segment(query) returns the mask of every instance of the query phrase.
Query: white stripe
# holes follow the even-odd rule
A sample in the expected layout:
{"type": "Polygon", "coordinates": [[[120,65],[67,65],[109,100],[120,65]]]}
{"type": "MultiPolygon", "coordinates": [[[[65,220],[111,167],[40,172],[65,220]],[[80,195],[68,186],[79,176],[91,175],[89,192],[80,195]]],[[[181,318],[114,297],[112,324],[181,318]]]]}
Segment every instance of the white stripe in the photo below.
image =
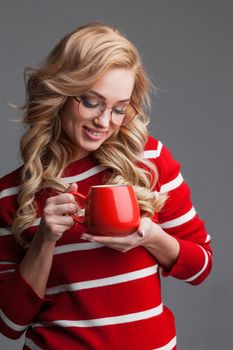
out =
{"type": "Polygon", "coordinates": [[[205,261],[202,269],[197,273],[193,276],[187,279],[183,280],[183,281],[187,282],[191,282],[198,278],[204,271],[206,268],[208,264],[209,259],[208,256],[208,255],[204,249],[200,246],[199,247],[203,250],[205,257],[205,261]]]}
{"type": "Polygon", "coordinates": [[[165,193],[175,189],[179,187],[183,182],[183,178],[180,172],[179,174],[176,178],[169,182],[161,186],[160,191],[158,192],[162,193],[165,193]]]}
{"type": "Polygon", "coordinates": [[[211,237],[208,233],[206,239],[204,243],[207,243],[211,241],[211,237]]]}
{"type": "MultiPolygon", "coordinates": [[[[169,343],[162,347],[154,349],[152,350],[172,350],[176,344],[176,337],[174,337],[169,343]]],[[[27,338],[25,340],[25,345],[26,345],[32,350],[42,350],[42,348],[38,347],[31,339],[27,338]]]]}
{"type": "MultiPolygon", "coordinates": [[[[11,235],[12,233],[13,232],[9,229],[4,228],[0,228],[0,237],[2,236],[11,235]]],[[[39,226],[40,223],[42,218],[40,217],[38,217],[31,225],[31,227],[38,226],[39,226]]],[[[87,249],[92,249],[97,248],[97,243],[95,247],[94,246],[92,243],[93,247],[92,248],[90,244],[90,248],[87,249]]],[[[78,248],[77,250],[79,250],[78,248]]],[[[82,250],[81,248],[80,250],[82,250]]]]}
{"type": "Polygon", "coordinates": [[[25,346],[26,344],[28,348],[29,347],[31,350],[43,350],[43,349],[37,346],[31,339],[27,338],[25,340],[25,346]]]}
{"type": "Polygon", "coordinates": [[[172,350],[176,344],[177,343],[176,340],[176,335],[169,343],[164,346],[154,349],[152,350],[172,350]]]}
{"type": "Polygon", "coordinates": [[[143,158],[147,159],[151,159],[159,157],[163,146],[163,144],[159,141],[158,143],[157,150],[145,150],[143,156],[143,158]]]}
{"type": "MultiPolygon", "coordinates": [[[[104,166],[99,165],[97,166],[92,168],[80,174],[69,177],[63,177],[61,178],[65,183],[69,183],[81,181],[86,179],[101,172],[105,170],[107,168],[104,166]]],[[[163,146],[161,142],[159,141],[158,140],[157,150],[148,150],[144,151],[143,156],[146,159],[155,158],[159,157],[163,146]]],[[[11,187],[4,190],[0,192],[0,199],[11,195],[17,194],[19,191],[19,186],[14,186],[16,187],[11,187]]]]}
{"type": "Polygon", "coordinates": [[[13,195],[18,193],[19,189],[18,185],[17,187],[11,187],[4,190],[0,192],[0,199],[1,199],[8,196],[13,195]]]}
{"type": "Polygon", "coordinates": [[[4,228],[0,228],[0,238],[2,236],[11,235],[12,233],[13,232],[9,229],[4,228]]]}
{"type": "Polygon", "coordinates": [[[25,330],[28,326],[29,325],[19,325],[13,322],[6,316],[2,310],[1,308],[0,310],[0,317],[5,324],[10,328],[15,331],[21,332],[25,330]]]}
{"type": "MultiPolygon", "coordinates": [[[[82,181],[101,172],[105,170],[107,168],[104,166],[99,165],[97,166],[92,168],[80,174],[68,177],[63,177],[60,179],[66,183],[70,183],[75,182],[82,181]]],[[[163,145],[160,141],[158,141],[157,150],[148,150],[144,151],[143,156],[146,159],[155,158],[159,157],[162,149],[163,145]]],[[[17,194],[19,191],[19,186],[14,186],[16,187],[11,187],[4,190],[0,192],[0,199],[11,195],[17,194]]]]}
{"type": "MultiPolygon", "coordinates": [[[[103,166],[95,166],[97,167],[92,167],[92,168],[80,174],[73,176],[69,177],[65,177],[61,178],[65,183],[69,183],[76,182],[84,180],[105,170],[107,168],[103,166]]],[[[0,199],[11,195],[17,194],[19,191],[19,186],[14,187],[8,188],[0,192],[0,199]]]]}
{"type": "Polygon", "coordinates": [[[68,291],[74,291],[87,289],[100,287],[112,285],[131,281],[150,276],[156,273],[158,269],[158,265],[154,265],[143,269],[119,275],[98,279],[86,281],[75,283],[61,285],[54,287],[48,288],[46,291],[46,295],[56,294],[61,292],[68,291]]]}
{"type": "Polygon", "coordinates": [[[195,209],[193,206],[187,213],[175,219],[159,224],[161,228],[172,228],[183,224],[186,223],[195,217],[196,213],[195,209]]]}
{"type": "Polygon", "coordinates": [[[96,166],[78,175],[76,175],[74,176],[61,178],[65,183],[69,183],[81,181],[86,179],[103,171],[107,168],[103,166],[96,166]]]}
{"type": "Polygon", "coordinates": [[[6,270],[0,271],[0,275],[1,274],[12,272],[15,272],[15,269],[10,269],[6,270]]]}
{"type": "Polygon", "coordinates": [[[0,265],[5,265],[6,264],[10,265],[14,265],[17,263],[10,261],[0,261],[0,265]]]}
{"type": "Polygon", "coordinates": [[[65,253],[71,253],[69,252],[88,250],[95,249],[105,247],[105,245],[99,243],[93,242],[89,242],[87,243],[83,243],[69,244],[56,247],[54,251],[54,255],[65,253]]]}
{"type": "Polygon", "coordinates": [[[35,220],[34,221],[31,225],[31,227],[35,226],[39,226],[40,223],[42,218],[40,217],[39,217],[35,220]]]}
{"type": "Polygon", "coordinates": [[[41,217],[37,218],[31,225],[31,227],[36,226],[38,226],[39,225],[41,221],[41,217]]]}
{"type": "Polygon", "coordinates": [[[52,325],[63,327],[93,327],[113,325],[126,323],[133,322],[146,319],[157,316],[163,312],[163,304],[161,303],[160,305],[154,308],[144,311],[124,315],[109,317],[94,319],[74,321],[68,320],[63,320],[53,321],[46,323],[37,323],[32,325],[33,329],[35,327],[54,326],[52,325]]]}

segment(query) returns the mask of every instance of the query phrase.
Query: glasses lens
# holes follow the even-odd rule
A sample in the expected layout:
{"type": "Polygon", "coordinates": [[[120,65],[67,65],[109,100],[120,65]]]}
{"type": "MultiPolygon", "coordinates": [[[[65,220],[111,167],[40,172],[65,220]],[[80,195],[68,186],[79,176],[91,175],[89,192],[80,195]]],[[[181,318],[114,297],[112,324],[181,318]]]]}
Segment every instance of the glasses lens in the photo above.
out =
{"type": "Polygon", "coordinates": [[[102,114],[105,108],[105,105],[99,100],[91,96],[82,96],[82,97],[79,104],[79,112],[82,117],[87,118],[93,118],[97,117],[101,114],[102,114]]]}
{"type": "Polygon", "coordinates": [[[137,112],[131,104],[130,104],[126,106],[125,111],[124,117],[122,122],[121,125],[126,125],[136,116],[137,112]]]}
{"type": "MultiPolygon", "coordinates": [[[[80,98],[80,100],[78,108],[80,116],[84,118],[94,118],[98,117],[103,114],[106,108],[106,106],[104,102],[92,96],[86,95],[80,98]]],[[[131,104],[127,104],[129,105],[118,106],[114,107],[111,112],[112,122],[116,125],[125,125],[129,123],[135,116],[137,112],[131,104]]]]}
{"type": "Polygon", "coordinates": [[[134,118],[137,113],[133,106],[130,104],[127,105],[116,107],[112,110],[112,122],[116,125],[126,125],[134,118]]]}

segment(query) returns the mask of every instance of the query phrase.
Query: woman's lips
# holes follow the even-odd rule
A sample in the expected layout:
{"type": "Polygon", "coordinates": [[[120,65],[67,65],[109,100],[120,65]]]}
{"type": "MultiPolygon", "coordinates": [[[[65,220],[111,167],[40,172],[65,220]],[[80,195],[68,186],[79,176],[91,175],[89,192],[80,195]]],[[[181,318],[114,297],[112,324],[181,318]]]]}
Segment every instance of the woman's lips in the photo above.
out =
{"type": "Polygon", "coordinates": [[[106,131],[99,131],[95,129],[90,128],[86,126],[83,127],[83,128],[86,135],[89,138],[95,141],[98,140],[102,139],[106,134],[106,131]]]}

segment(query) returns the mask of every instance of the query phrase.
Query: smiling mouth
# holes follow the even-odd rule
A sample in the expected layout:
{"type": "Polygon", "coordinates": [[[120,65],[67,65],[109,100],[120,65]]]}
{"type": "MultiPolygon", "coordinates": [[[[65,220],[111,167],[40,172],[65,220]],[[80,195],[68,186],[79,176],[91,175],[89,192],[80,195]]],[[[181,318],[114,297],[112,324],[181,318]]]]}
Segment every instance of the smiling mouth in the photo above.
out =
{"type": "Polygon", "coordinates": [[[102,135],[107,132],[100,131],[102,132],[94,130],[89,128],[86,126],[84,126],[84,129],[88,131],[88,133],[89,133],[94,136],[97,137],[99,137],[104,136],[102,135]]]}

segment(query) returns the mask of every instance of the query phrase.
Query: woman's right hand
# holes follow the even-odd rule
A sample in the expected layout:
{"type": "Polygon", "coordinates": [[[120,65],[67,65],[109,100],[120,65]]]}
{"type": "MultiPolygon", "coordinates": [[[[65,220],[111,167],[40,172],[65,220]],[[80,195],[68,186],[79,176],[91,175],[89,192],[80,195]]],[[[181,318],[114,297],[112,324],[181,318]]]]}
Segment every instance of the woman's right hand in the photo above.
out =
{"type": "Polygon", "coordinates": [[[74,196],[67,192],[73,191],[77,191],[77,183],[72,183],[69,187],[66,192],[52,197],[49,197],[46,201],[38,233],[46,241],[55,242],[60,239],[64,232],[74,225],[74,220],[71,216],[66,214],[76,213],[77,209],[77,205],[74,196]]]}
{"type": "Polygon", "coordinates": [[[49,198],[47,200],[44,208],[42,217],[38,232],[34,237],[25,255],[20,264],[20,270],[23,277],[40,297],[44,298],[46,291],[47,283],[51,269],[56,242],[63,234],[67,230],[74,224],[73,218],[67,214],[76,212],[76,204],[74,196],[67,192],[72,191],[77,191],[77,184],[72,183],[66,192],[49,198]]]}

